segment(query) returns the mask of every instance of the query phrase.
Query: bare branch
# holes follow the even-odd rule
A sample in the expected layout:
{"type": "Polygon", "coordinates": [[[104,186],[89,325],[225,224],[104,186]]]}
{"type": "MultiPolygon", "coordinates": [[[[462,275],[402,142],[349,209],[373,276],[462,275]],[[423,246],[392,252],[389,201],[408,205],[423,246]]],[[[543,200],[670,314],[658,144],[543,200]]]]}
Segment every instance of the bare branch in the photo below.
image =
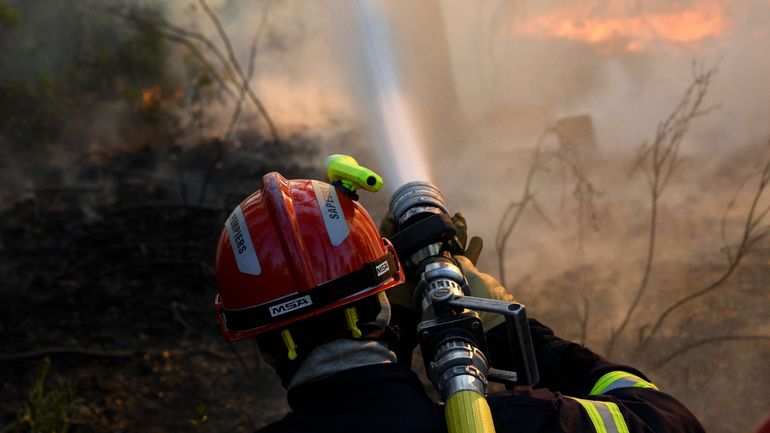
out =
{"type": "MultiPolygon", "coordinates": [[[[548,132],[548,130],[541,136],[535,149],[533,158],[527,173],[524,186],[519,201],[511,203],[506,209],[498,226],[496,237],[496,246],[500,280],[502,285],[506,286],[505,266],[504,265],[505,250],[507,242],[523,213],[526,209],[528,205],[533,204],[534,209],[543,217],[545,215],[540,208],[534,201],[534,196],[531,191],[531,186],[534,178],[537,172],[544,169],[543,168],[541,159],[543,155],[542,150],[542,143],[548,132]]],[[[550,220],[545,219],[550,225],[550,220]]]]}
{"type": "MultiPolygon", "coordinates": [[[[259,24],[255,33],[252,39],[249,55],[248,68],[246,79],[250,82],[253,76],[259,43],[265,30],[271,2],[268,2],[265,7],[259,24]]],[[[233,111],[228,127],[227,131],[224,137],[226,143],[230,143],[232,141],[235,128],[240,114],[246,88],[243,86],[240,86],[236,107],[233,111]]]]}
{"type": "Polygon", "coordinates": [[[200,33],[177,26],[156,14],[138,13],[134,10],[126,10],[126,8],[108,8],[107,10],[114,15],[125,20],[139,24],[148,25],[154,25],[163,30],[162,36],[171,39],[172,37],[175,42],[185,41],[186,46],[193,45],[196,41],[202,44],[215,56],[226,72],[229,80],[237,85],[238,79],[235,71],[228,61],[225,55],[212,40],[200,33]]]}
{"type": "Polygon", "coordinates": [[[720,232],[723,244],[723,247],[728,260],[728,266],[733,260],[732,248],[727,240],[726,231],[726,225],[728,213],[735,205],[744,187],[751,179],[754,175],[753,173],[749,173],[741,182],[725,208],[720,224],[720,232]]]}
{"type": "Polygon", "coordinates": [[[224,79],[218,72],[205,55],[196,45],[187,38],[177,35],[171,33],[161,32],[161,36],[167,40],[181,45],[185,46],[188,50],[204,67],[206,71],[217,84],[231,97],[236,98],[235,94],[224,79]]]}
{"type": "Polygon", "coordinates": [[[269,127],[274,142],[280,142],[280,137],[276,127],[265,107],[261,100],[257,97],[253,90],[249,79],[244,73],[242,68],[236,57],[230,40],[219,18],[209,6],[205,0],[198,0],[198,2],[215,27],[225,47],[230,64],[234,69],[240,80],[240,85],[246,92],[250,99],[256,107],[269,127]]]}
{"type": "MultiPolygon", "coordinates": [[[[579,154],[576,149],[572,149],[562,142],[562,137],[557,135],[559,139],[559,149],[550,154],[567,169],[574,183],[573,194],[578,206],[577,218],[578,232],[578,249],[582,254],[585,235],[586,220],[592,222],[596,221],[597,217],[594,203],[594,199],[601,194],[589,179],[579,154]]],[[[598,228],[593,224],[594,229],[598,228]]]]}
{"type": "Polygon", "coordinates": [[[530,201],[533,208],[536,212],[546,223],[549,227],[549,228],[554,229],[555,225],[545,213],[541,207],[538,201],[534,199],[534,195],[530,201]]]}
{"type": "MultiPolygon", "coordinates": [[[[727,251],[729,262],[722,275],[713,282],[701,289],[679,299],[673,303],[662,312],[651,329],[650,333],[639,343],[639,349],[643,349],[656,334],[666,320],[674,311],[720,287],[733,273],[741,262],[742,258],[751,252],[756,243],[770,235],[765,226],[758,228],[768,214],[764,209],[761,213],[756,212],[757,207],[764,194],[770,178],[770,158],[769,156],[761,171],[759,182],[752,198],[750,208],[745,221],[740,243],[734,253],[726,241],[724,247],[727,251]]],[[[737,199],[738,193],[728,203],[727,209],[733,207],[737,199]]],[[[726,210],[721,223],[724,238],[724,227],[726,223],[727,212],[726,210]]],[[[739,185],[738,192],[744,187],[745,181],[739,185]]]]}
{"type": "Polygon", "coordinates": [[[638,170],[640,170],[643,164],[647,159],[649,154],[652,150],[652,146],[650,146],[647,142],[643,142],[639,147],[636,158],[635,158],[633,163],[629,170],[629,176],[634,173],[638,170]]]}
{"type": "MultiPolygon", "coordinates": [[[[216,167],[221,161],[224,156],[224,152],[226,148],[233,140],[236,126],[240,117],[245,94],[247,90],[246,85],[239,87],[239,91],[235,108],[233,110],[223,141],[217,141],[217,152],[214,157],[210,162],[204,175],[201,188],[198,198],[199,204],[204,202],[207,195],[208,185],[216,167]]],[[[246,82],[250,82],[254,72],[256,58],[258,47],[266,25],[269,9],[271,3],[267,3],[264,9],[260,22],[252,39],[249,55],[249,65],[247,74],[245,78],[246,82]]]]}
{"type": "Polygon", "coordinates": [[[200,60],[211,73],[213,78],[224,87],[229,95],[235,97],[234,93],[224,83],[228,81],[244,92],[257,109],[262,118],[268,126],[273,141],[280,142],[280,137],[273,121],[262,102],[253,91],[249,78],[244,72],[236,57],[230,40],[219,18],[204,0],[198,0],[203,10],[214,26],[225,47],[224,53],[212,40],[201,33],[177,26],[158,15],[138,14],[134,11],[123,8],[109,8],[108,11],[121,18],[135,23],[156,25],[162,30],[161,36],[173,42],[185,45],[196,58],[200,60]],[[227,80],[223,79],[216,71],[212,64],[195,44],[195,42],[202,44],[218,61],[226,72],[227,80]]]}
{"type": "Polygon", "coordinates": [[[582,295],[583,303],[583,314],[579,314],[581,325],[581,331],[579,343],[582,345],[585,345],[587,337],[588,328],[590,313],[590,302],[588,297],[584,294],[582,295]]]}
{"type": "Polygon", "coordinates": [[[650,223],[647,250],[643,274],[635,295],[619,326],[610,333],[605,352],[607,357],[611,356],[618,338],[628,325],[647,290],[654,263],[658,217],[658,203],[661,196],[677,168],[681,166],[682,160],[679,153],[682,141],[688,130],[691,121],[702,112],[701,107],[708,90],[711,78],[717,72],[715,67],[705,72],[694,69],[693,81],[688,87],[671,113],[657,127],[654,141],[650,144],[645,143],[641,145],[631,171],[642,170],[648,183],[650,198],[650,223]]]}
{"type": "Polygon", "coordinates": [[[662,367],[678,357],[683,355],[695,349],[712,344],[735,341],[770,341],[770,336],[762,335],[729,335],[723,336],[711,337],[689,343],[684,345],[668,355],[659,359],[653,364],[653,368],[657,369],[662,367]]]}

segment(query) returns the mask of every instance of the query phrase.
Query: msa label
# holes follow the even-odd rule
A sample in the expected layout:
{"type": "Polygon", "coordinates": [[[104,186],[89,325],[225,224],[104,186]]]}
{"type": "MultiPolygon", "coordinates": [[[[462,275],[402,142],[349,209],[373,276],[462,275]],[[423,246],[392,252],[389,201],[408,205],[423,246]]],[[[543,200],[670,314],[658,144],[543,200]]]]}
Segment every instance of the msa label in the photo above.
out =
{"type": "Polygon", "coordinates": [[[375,267],[377,277],[378,277],[384,274],[390,270],[389,265],[387,261],[386,261],[375,267]]]}
{"type": "Polygon", "coordinates": [[[343,212],[337,195],[336,188],[323,182],[312,180],[312,184],[315,194],[325,225],[330,241],[333,246],[338,246],[346,239],[349,233],[349,228],[343,212]]]}
{"type": "Polygon", "coordinates": [[[276,305],[269,307],[271,317],[275,317],[281,315],[312,305],[312,301],[309,295],[307,295],[300,298],[290,300],[281,304],[276,305]]]}
{"type": "Polygon", "coordinates": [[[254,246],[246,224],[242,210],[239,205],[235,209],[225,223],[226,228],[239,271],[246,274],[255,275],[260,275],[261,271],[261,267],[256,254],[254,246]]]}

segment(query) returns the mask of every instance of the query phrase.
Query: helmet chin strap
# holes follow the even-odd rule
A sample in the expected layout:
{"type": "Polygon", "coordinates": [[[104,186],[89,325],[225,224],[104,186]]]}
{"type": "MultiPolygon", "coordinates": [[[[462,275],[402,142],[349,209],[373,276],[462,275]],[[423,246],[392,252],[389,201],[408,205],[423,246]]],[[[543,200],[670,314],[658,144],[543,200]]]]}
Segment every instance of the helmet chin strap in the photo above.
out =
{"type": "MultiPolygon", "coordinates": [[[[291,379],[288,386],[289,389],[299,385],[329,376],[336,373],[367,365],[387,363],[393,363],[397,361],[395,353],[391,351],[385,342],[374,339],[353,339],[346,338],[335,340],[315,347],[306,358],[291,379]]],[[[391,311],[390,305],[383,291],[377,294],[381,309],[374,321],[366,323],[384,332],[390,319],[391,311]]]]}
{"type": "Polygon", "coordinates": [[[374,321],[364,323],[364,325],[371,325],[375,327],[384,332],[390,321],[391,317],[391,307],[385,292],[380,292],[377,294],[377,298],[380,304],[380,311],[374,321]]]}

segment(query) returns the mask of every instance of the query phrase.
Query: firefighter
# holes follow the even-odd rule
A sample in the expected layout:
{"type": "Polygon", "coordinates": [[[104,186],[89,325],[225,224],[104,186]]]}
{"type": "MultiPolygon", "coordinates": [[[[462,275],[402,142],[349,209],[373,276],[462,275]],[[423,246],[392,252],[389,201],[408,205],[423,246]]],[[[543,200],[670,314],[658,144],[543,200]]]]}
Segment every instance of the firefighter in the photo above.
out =
{"type": "MultiPolygon", "coordinates": [[[[283,419],[264,428],[261,432],[446,432],[443,408],[430,399],[411,367],[410,355],[416,344],[415,327],[418,315],[393,246],[382,236],[362,205],[343,189],[315,180],[286,180],[276,172],[264,176],[262,188],[240,204],[228,218],[219,243],[216,268],[219,290],[215,302],[219,324],[228,341],[256,338],[264,359],[274,368],[286,389],[291,412],[283,419]]],[[[662,391],[638,370],[610,362],[582,346],[559,338],[546,326],[532,319],[530,325],[541,379],[532,395],[508,392],[488,398],[497,432],[588,432],[605,433],[660,432],[703,432],[701,425],[683,405],[662,391]]],[[[472,296],[511,300],[511,295],[492,277],[477,270],[473,260],[481,249],[479,240],[470,241],[465,255],[455,257],[470,286],[472,296]]],[[[501,316],[481,315],[493,367],[506,368],[507,336],[501,316]]],[[[466,224],[461,216],[454,217],[460,233],[466,224]]],[[[389,231],[387,217],[382,229],[389,231]]]]}

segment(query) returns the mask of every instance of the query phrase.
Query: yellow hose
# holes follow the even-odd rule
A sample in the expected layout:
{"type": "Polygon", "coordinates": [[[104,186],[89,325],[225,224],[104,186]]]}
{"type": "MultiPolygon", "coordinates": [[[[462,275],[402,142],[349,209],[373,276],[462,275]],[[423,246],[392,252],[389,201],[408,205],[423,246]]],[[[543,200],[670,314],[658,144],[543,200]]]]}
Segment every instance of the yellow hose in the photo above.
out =
{"type": "Polygon", "coordinates": [[[495,429],[490,409],[485,397],[474,391],[468,390],[464,390],[456,393],[451,396],[446,403],[445,415],[448,431],[450,433],[494,433],[495,429]]]}

